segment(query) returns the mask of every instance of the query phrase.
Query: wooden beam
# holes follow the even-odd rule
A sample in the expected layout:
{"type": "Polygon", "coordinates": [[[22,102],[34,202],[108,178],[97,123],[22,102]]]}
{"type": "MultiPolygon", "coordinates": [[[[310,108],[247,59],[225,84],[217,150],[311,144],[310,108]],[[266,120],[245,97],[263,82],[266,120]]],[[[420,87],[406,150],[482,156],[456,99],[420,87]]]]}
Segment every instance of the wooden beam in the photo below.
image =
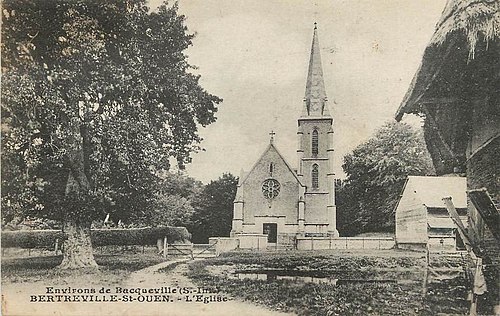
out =
{"type": "Polygon", "coordinates": [[[444,197],[442,199],[451,218],[457,227],[460,237],[461,237],[468,252],[474,260],[477,258],[474,252],[474,248],[470,240],[471,240],[464,225],[463,224],[455,207],[452,201],[452,197],[444,197]]]}
{"type": "Polygon", "coordinates": [[[429,121],[431,125],[431,127],[435,130],[436,134],[441,142],[441,143],[455,163],[455,167],[459,166],[460,162],[453,151],[450,147],[441,133],[439,126],[432,115],[427,107],[428,106],[422,105],[422,108],[426,117],[429,121]]]}

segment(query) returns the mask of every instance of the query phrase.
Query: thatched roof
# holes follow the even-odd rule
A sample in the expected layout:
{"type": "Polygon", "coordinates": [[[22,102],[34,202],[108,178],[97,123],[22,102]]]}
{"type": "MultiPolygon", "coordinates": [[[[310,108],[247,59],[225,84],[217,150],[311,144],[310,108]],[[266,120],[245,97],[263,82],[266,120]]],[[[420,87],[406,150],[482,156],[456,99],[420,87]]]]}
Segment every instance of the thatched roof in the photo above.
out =
{"type": "Polygon", "coordinates": [[[443,44],[447,37],[454,32],[463,32],[466,36],[468,41],[470,57],[473,58],[477,41],[481,39],[487,42],[500,38],[500,0],[448,0],[440,20],[437,24],[436,31],[431,40],[431,44],[443,44]]]}
{"type": "MultiPolygon", "coordinates": [[[[448,0],[441,18],[436,26],[436,30],[425,52],[419,69],[415,75],[411,84],[396,114],[396,119],[400,120],[405,113],[421,112],[419,108],[419,103],[426,93],[436,84],[437,78],[442,78],[447,70],[446,77],[442,82],[452,87],[462,77],[458,74],[470,61],[474,60],[479,43],[483,43],[486,50],[492,50],[499,46],[500,40],[500,0],[448,0]]],[[[490,68],[498,67],[498,58],[494,58],[497,60],[496,64],[486,66],[490,68]]]]}

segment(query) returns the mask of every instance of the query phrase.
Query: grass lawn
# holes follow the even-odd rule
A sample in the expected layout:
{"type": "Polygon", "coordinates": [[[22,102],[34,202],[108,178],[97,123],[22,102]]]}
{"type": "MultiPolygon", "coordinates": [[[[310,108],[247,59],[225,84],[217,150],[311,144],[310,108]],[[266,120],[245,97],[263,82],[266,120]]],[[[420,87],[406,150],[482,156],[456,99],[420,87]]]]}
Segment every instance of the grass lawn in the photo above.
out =
{"type": "Polygon", "coordinates": [[[300,315],[434,315],[440,313],[458,315],[467,313],[467,305],[464,299],[465,291],[461,283],[465,281],[460,278],[446,283],[432,284],[426,297],[422,294],[422,279],[425,261],[422,253],[394,251],[357,252],[351,251],[265,252],[261,253],[249,252],[233,252],[220,257],[194,262],[190,266],[189,276],[199,285],[212,286],[237,297],[279,310],[292,311],[300,315]],[[344,279],[345,283],[325,284],[299,281],[285,278],[261,279],[234,278],[231,274],[235,271],[252,271],[256,273],[274,271],[292,271],[294,275],[305,275],[311,273],[317,276],[344,279]],[[367,283],[361,281],[368,279],[380,281],[367,283]]]}
{"type": "Polygon", "coordinates": [[[97,286],[103,284],[118,284],[122,281],[132,272],[165,261],[162,257],[155,254],[120,253],[111,255],[99,254],[95,255],[96,260],[100,267],[98,271],[93,270],[83,271],[69,271],[53,269],[62,262],[62,256],[49,256],[37,257],[15,258],[2,258],[1,266],[2,270],[1,278],[3,283],[25,283],[44,281],[50,280],[51,284],[70,284],[74,282],[76,278],[81,277],[85,278],[86,283],[90,282],[89,286],[93,285],[97,286]]]}

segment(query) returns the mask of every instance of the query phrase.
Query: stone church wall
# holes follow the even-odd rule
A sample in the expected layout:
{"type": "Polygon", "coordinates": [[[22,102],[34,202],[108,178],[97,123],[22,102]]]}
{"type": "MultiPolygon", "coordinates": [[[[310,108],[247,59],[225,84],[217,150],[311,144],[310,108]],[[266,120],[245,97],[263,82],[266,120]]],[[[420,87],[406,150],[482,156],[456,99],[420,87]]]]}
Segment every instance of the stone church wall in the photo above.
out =
{"type": "Polygon", "coordinates": [[[304,151],[304,156],[302,163],[302,170],[304,184],[308,187],[308,191],[312,191],[312,178],[311,173],[313,164],[318,164],[319,168],[319,188],[314,190],[328,192],[328,182],[327,175],[329,166],[327,149],[329,148],[328,139],[328,131],[331,127],[329,120],[324,120],[322,121],[303,121],[300,123],[303,131],[303,136],[301,139],[301,147],[304,151]],[[315,128],[318,132],[318,154],[313,157],[312,150],[312,133],[315,128]]]}
{"type": "Polygon", "coordinates": [[[308,224],[328,224],[327,209],[328,200],[327,197],[327,193],[320,194],[306,194],[305,222],[308,224]]]}
{"type": "Polygon", "coordinates": [[[320,121],[307,121],[305,120],[300,123],[302,128],[303,136],[301,140],[301,144],[300,148],[304,149],[304,157],[312,157],[311,145],[312,137],[312,133],[314,129],[318,129],[318,140],[319,138],[318,147],[318,157],[327,157],[328,141],[328,132],[331,128],[330,119],[324,119],[320,121]]]}
{"type": "MultiPolygon", "coordinates": [[[[256,222],[254,216],[285,216],[285,224],[296,224],[298,217],[298,208],[299,186],[297,180],[276,151],[272,148],[267,153],[257,164],[243,184],[244,208],[244,224],[251,224],[256,222]],[[269,200],[264,197],[261,188],[264,180],[271,178],[276,179],[281,185],[279,194],[276,198],[269,200]],[[274,164],[272,176],[269,171],[270,162],[274,164]]],[[[270,218],[271,222],[275,222],[270,218]]]]}

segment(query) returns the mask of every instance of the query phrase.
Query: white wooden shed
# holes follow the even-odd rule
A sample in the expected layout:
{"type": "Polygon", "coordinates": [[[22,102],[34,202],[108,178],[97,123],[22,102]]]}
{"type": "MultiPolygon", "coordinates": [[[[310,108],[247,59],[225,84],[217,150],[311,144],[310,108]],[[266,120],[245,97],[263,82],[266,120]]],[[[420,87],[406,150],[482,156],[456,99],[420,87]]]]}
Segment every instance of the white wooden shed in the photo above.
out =
{"type": "Polygon", "coordinates": [[[462,246],[462,242],[457,234],[455,225],[449,216],[442,198],[450,196],[464,224],[467,225],[467,211],[466,178],[455,176],[444,176],[440,177],[432,176],[409,176],[406,182],[400,199],[396,208],[395,216],[396,230],[396,243],[398,248],[411,249],[425,248],[427,245],[430,249],[452,251],[462,246]]]}

